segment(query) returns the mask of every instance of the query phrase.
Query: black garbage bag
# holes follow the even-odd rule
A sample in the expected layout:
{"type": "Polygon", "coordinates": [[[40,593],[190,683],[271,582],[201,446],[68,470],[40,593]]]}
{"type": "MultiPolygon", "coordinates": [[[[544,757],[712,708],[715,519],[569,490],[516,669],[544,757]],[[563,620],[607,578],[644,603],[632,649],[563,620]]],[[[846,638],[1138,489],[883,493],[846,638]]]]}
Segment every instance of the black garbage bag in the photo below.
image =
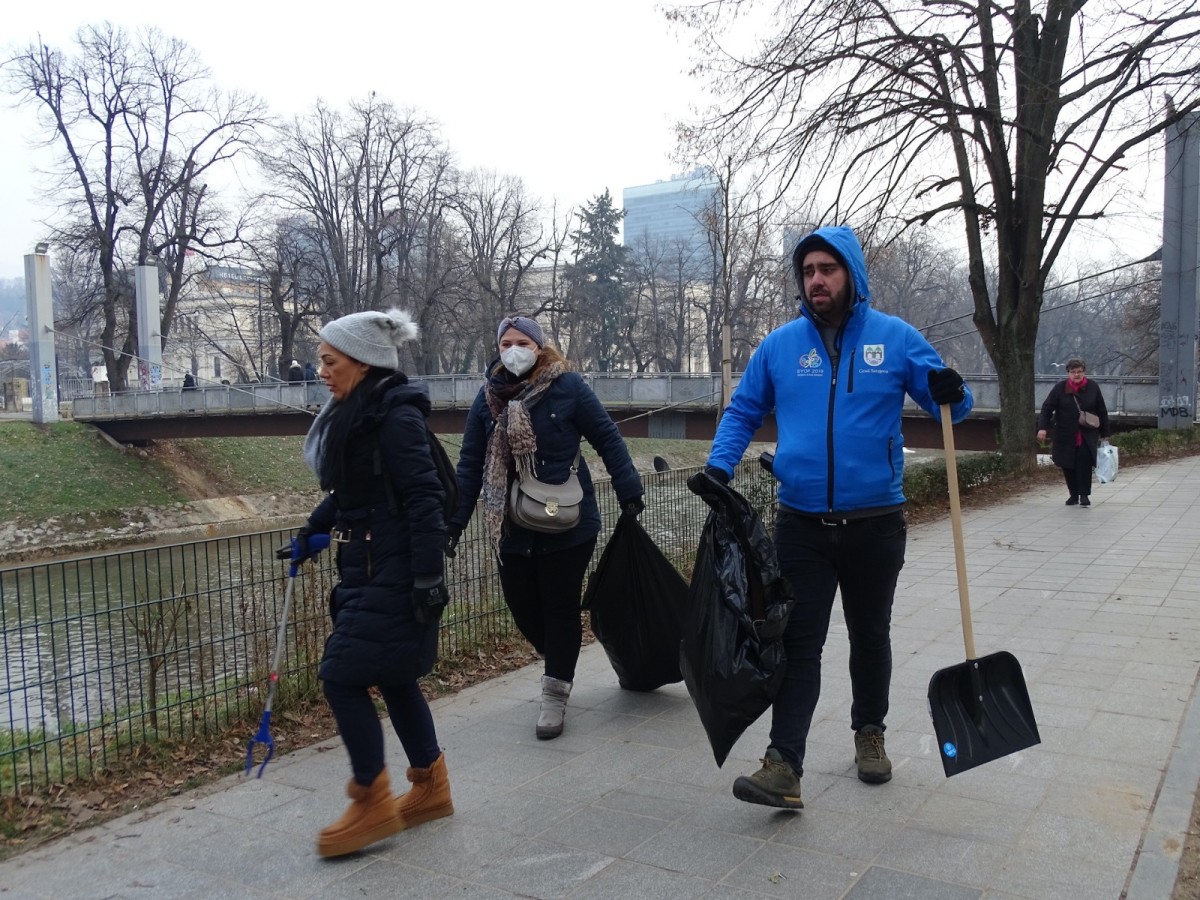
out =
{"type": "Polygon", "coordinates": [[[689,479],[688,487],[712,507],[702,531],[690,588],[689,611],[684,627],[680,664],[683,677],[709,739],[718,766],[722,765],[742,733],[770,706],[778,690],[786,663],[781,637],[794,601],[789,583],[781,576],[774,546],[757,512],[741,494],[702,472],[689,479]]]}
{"type": "Polygon", "coordinates": [[[621,516],[585,591],[582,606],[590,610],[592,631],[605,650],[622,688],[637,691],[648,691],[683,680],[679,665],[679,651],[684,617],[688,606],[688,586],[686,581],[659,549],[634,516],[621,516]]]}

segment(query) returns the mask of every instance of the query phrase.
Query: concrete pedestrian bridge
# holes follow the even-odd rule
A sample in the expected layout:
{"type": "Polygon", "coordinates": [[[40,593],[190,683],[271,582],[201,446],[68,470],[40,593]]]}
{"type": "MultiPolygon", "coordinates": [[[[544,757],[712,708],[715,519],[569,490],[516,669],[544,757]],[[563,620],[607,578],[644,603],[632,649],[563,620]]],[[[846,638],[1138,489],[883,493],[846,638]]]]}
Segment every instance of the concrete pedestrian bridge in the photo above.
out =
{"type": "MultiPolygon", "coordinates": [[[[105,396],[75,398],[71,403],[74,419],[94,425],[120,443],[138,443],[156,439],[304,434],[329,393],[322,382],[200,386],[193,390],[128,391],[105,396]]],[[[721,390],[720,374],[678,374],[584,373],[584,377],[627,437],[711,440],[715,430],[721,390]]],[[[1102,389],[1115,430],[1156,426],[1160,407],[1160,387],[1157,377],[1092,377],[1102,389]]],[[[425,376],[418,380],[428,385],[433,405],[431,423],[435,431],[449,434],[462,432],[465,416],[481,385],[480,375],[425,376]]],[[[999,386],[995,375],[964,375],[976,398],[975,412],[956,428],[956,445],[963,449],[995,449],[999,424],[999,386]]],[[[909,399],[904,424],[906,444],[912,447],[941,447],[940,428],[909,399]]],[[[1036,377],[1035,396],[1039,403],[1059,377],[1036,377]]],[[[770,417],[755,439],[766,441],[775,440],[775,422],[770,417]]]]}

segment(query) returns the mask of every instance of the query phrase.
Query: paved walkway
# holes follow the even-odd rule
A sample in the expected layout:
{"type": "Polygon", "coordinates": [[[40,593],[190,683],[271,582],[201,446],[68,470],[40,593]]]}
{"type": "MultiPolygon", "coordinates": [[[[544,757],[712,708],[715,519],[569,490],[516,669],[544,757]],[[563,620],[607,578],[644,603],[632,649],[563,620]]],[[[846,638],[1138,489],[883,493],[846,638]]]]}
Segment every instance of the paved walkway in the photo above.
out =
{"type": "MultiPolygon", "coordinates": [[[[824,693],[810,738],[802,815],[742,804],[728,790],[735,775],[754,770],[766,743],[766,716],[753,726],[719,770],[682,684],[646,694],[621,692],[601,647],[585,648],[563,738],[545,743],[533,739],[539,672],[531,667],[435,703],[435,715],[449,763],[457,814],[406,832],[338,862],[314,855],[315,832],[342,812],[348,767],[337,740],[272,761],[263,780],[233,778],[38,848],[0,865],[3,898],[362,898],[743,898],[782,897],[915,900],[1094,898],[1161,900],[1169,897],[1200,772],[1200,706],[1195,699],[1200,650],[1200,458],[1123,470],[1115,484],[1096,487],[1091,510],[1063,507],[1063,491],[1046,488],[964,516],[977,652],[1011,651],[1023,665],[1044,743],[947,780],[936,754],[925,694],[932,671],[964,660],[950,521],[912,528],[895,614],[895,673],[887,744],[896,775],[887,786],[867,786],[854,777],[844,625],[830,631],[824,693]]],[[[401,778],[405,764],[397,741],[389,735],[390,768],[401,778]]]]}

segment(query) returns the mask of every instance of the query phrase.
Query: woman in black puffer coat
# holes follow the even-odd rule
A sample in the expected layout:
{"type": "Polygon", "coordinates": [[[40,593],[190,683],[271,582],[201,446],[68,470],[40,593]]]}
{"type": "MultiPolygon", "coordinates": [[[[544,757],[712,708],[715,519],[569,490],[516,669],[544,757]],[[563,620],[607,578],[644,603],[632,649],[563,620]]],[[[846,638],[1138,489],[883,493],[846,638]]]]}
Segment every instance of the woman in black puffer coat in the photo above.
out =
{"type": "Polygon", "coordinates": [[[499,573],[503,594],[519,630],[545,659],[541,704],[535,732],[540,740],[560,736],[582,640],[580,608],[583,579],[595,547],[601,523],[590,472],[579,454],[584,437],[604,461],[624,515],[638,515],[643,509],[643,487],[618,428],[580,374],[568,371],[566,359],[546,342],[541,326],[531,317],[516,316],[503,319],[496,334],[501,357],[488,367],[487,378],[468,414],[458,466],[459,504],[448,525],[447,553],[451,554],[481,495],[485,530],[501,562],[499,573]],[[539,481],[556,485],[565,483],[578,459],[577,475],[583,491],[580,520],[572,529],[557,533],[538,533],[515,523],[508,514],[507,499],[518,465],[528,467],[539,481]]]}
{"type": "Polygon", "coordinates": [[[1072,358],[1066,364],[1068,378],[1054,385],[1042,405],[1038,421],[1037,440],[1044,442],[1052,427],[1051,459],[1062,469],[1069,494],[1066,505],[1090,507],[1092,475],[1096,462],[1099,442],[1110,436],[1109,420],[1105,401],[1098,385],[1086,378],[1086,368],[1082,359],[1072,358]],[[1085,428],[1080,425],[1080,412],[1093,413],[1098,419],[1098,428],[1085,428]]]}
{"type": "Polygon", "coordinates": [[[308,535],[330,533],[340,577],[329,598],[333,625],[318,672],[350,759],[353,775],[346,790],[352,802],[340,820],[320,832],[317,850],[322,857],[349,854],[399,830],[453,813],[447,774],[430,711],[416,680],[432,669],[436,656],[438,621],[447,599],[443,577],[444,493],[429,447],[425,420],[431,407],[424,388],[411,384],[398,368],[398,345],[417,336],[417,326],[401,311],[355,313],[328,323],[320,332],[320,376],[332,394],[305,439],[305,457],[328,493],[297,534],[297,557],[306,556],[308,535]],[[383,731],[369,689],[377,686],[410,764],[406,774],[413,787],[401,797],[393,797],[385,764],[383,731]]]}

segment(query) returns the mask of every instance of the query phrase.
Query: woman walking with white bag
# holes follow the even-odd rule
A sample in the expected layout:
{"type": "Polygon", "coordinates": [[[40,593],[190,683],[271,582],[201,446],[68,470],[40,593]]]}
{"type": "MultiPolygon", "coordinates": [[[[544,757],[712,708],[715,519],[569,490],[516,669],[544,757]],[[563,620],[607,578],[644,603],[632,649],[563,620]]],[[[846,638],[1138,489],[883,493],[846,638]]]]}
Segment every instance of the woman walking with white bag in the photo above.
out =
{"type": "Polygon", "coordinates": [[[1081,358],[1072,358],[1067,363],[1067,378],[1054,385],[1042,405],[1038,421],[1037,439],[1044,443],[1052,427],[1051,457],[1053,462],[1062,469],[1069,494],[1066,505],[1086,507],[1090,506],[1092,475],[1097,459],[1098,448],[1101,440],[1107,442],[1110,432],[1107,408],[1099,386],[1086,378],[1086,366],[1081,358]]]}

